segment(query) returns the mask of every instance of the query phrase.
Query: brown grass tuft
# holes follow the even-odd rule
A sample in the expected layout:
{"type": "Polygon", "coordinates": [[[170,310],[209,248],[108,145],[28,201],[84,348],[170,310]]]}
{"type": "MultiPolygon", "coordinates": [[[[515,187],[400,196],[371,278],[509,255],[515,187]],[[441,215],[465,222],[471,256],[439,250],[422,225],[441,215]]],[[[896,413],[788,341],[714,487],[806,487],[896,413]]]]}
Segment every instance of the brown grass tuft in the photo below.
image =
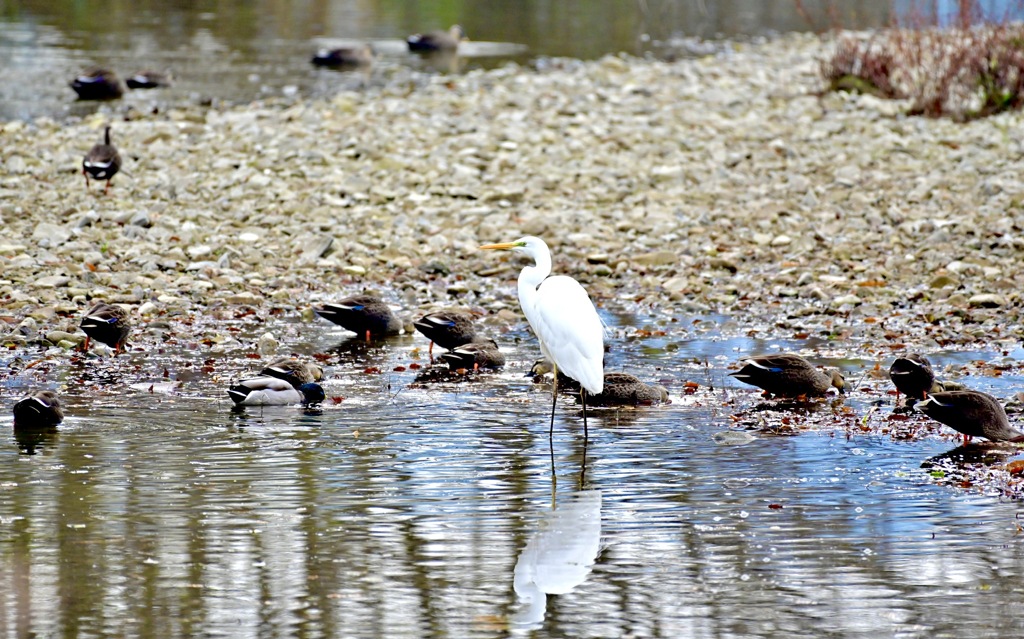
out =
{"type": "Polygon", "coordinates": [[[1021,107],[1024,102],[1024,24],[1014,23],[938,29],[888,29],[866,38],[849,35],[840,37],[831,56],[821,63],[821,73],[831,90],[859,91],[887,98],[909,100],[908,113],[933,117],[948,117],[959,120],[969,120],[1021,107]]]}

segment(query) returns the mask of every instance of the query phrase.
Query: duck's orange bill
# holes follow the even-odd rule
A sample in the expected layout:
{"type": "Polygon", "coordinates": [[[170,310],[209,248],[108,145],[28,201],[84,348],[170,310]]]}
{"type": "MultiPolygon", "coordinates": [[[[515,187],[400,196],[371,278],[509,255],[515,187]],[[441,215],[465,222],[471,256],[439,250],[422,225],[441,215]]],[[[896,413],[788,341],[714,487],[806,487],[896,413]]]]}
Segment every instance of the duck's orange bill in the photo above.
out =
{"type": "Polygon", "coordinates": [[[516,246],[516,242],[506,242],[504,243],[500,243],[483,245],[478,248],[480,249],[486,249],[509,250],[516,246]]]}

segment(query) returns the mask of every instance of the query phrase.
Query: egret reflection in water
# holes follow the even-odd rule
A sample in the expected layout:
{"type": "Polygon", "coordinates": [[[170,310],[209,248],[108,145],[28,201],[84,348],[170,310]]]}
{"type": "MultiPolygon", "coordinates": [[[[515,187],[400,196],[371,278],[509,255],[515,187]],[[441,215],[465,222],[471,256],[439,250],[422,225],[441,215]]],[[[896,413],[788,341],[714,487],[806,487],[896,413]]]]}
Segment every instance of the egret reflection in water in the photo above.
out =
{"type": "Polygon", "coordinates": [[[523,608],[513,619],[514,627],[529,629],[538,627],[544,620],[548,595],[566,594],[584,582],[591,571],[599,551],[601,528],[601,492],[597,490],[574,492],[572,498],[556,507],[542,519],[536,532],[519,555],[514,570],[514,589],[523,608]]]}

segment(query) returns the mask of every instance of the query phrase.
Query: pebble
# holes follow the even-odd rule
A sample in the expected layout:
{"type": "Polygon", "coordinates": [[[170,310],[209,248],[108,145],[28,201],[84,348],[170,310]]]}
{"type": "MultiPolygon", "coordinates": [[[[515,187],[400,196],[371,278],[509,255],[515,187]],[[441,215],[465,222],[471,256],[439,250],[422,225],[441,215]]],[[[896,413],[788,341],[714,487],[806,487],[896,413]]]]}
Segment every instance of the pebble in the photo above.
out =
{"type": "MultiPolygon", "coordinates": [[[[482,305],[508,323],[523,322],[514,305],[514,280],[522,260],[475,250],[480,244],[539,234],[553,247],[554,272],[577,276],[611,305],[638,299],[669,314],[694,305],[731,316],[739,326],[792,315],[812,324],[846,306],[890,310],[889,301],[912,300],[899,321],[911,324],[942,316],[951,341],[972,339],[958,308],[982,329],[1022,325],[1020,290],[1024,289],[1017,203],[1024,191],[1021,143],[1004,132],[1024,129],[1024,115],[1017,111],[964,124],[899,115],[901,104],[861,96],[824,94],[816,62],[828,54],[829,39],[795,33],[672,62],[619,56],[593,61],[481,70],[418,84],[382,82],[322,99],[293,96],[286,104],[270,99],[250,105],[182,106],[117,123],[121,152],[139,155],[130,180],[116,181],[109,196],[84,190],[79,172],[83,141],[96,138],[90,121],[69,120],[60,126],[4,126],[5,143],[0,150],[4,196],[0,310],[19,321],[40,308],[118,296],[149,316],[165,311],[203,315],[208,306],[290,304],[309,320],[308,305],[325,295],[379,289],[408,302],[482,305]],[[854,287],[882,279],[885,286],[854,287]],[[286,158],[289,171],[274,170],[286,158]]],[[[889,321],[856,325],[858,338],[884,344],[889,321]]]]}
{"type": "Polygon", "coordinates": [[[71,237],[71,231],[64,227],[56,224],[45,222],[40,222],[35,228],[32,234],[31,238],[41,246],[45,248],[52,248],[64,243],[71,237]]]}
{"type": "Polygon", "coordinates": [[[52,330],[45,333],[45,339],[53,344],[58,345],[62,342],[70,342],[76,345],[84,341],[85,337],[84,335],[73,334],[65,331],[56,330],[52,330]]]}
{"type": "Polygon", "coordinates": [[[837,307],[847,305],[858,305],[863,301],[857,295],[849,294],[834,298],[832,301],[832,306],[837,307]]]}
{"type": "Polygon", "coordinates": [[[257,340],[257,351],[262,357],[267,357],[277,352],[279,346],[279,342],[273,334],[269,332],[266,332],[257,340]]]}
{"type": "Polygon", "coordinates": [[[69,277],[57,275],[50,275],[52,276],[47,276],[37,279],[34,283],[35,286],[41,288],[53,288],[67,286],[70,281],[69,277]]]}
{"type": "Polygon", "coordinates": [[[663,250],[654,252],[644,253],[632,256],[631,261],[635,264],[643,266],[663,266],[677,263],[679,259],[678,255],[671,251],[663,250]]]}
{"type": "Polygon", "coordinates": [[[1006,299],[997,294],[976,294],[969,298],[968,303],[971,307],[992,308],[1001,307],[1006,305],[1006,299]]]}
{"type": "Polygon", "coordinates": [[[713,434],[711,437],[716,444],[724,446],[736,446],[748,444],[756,440],[754,436],[749,433],[741,431],[721,431],[713,434]]]}

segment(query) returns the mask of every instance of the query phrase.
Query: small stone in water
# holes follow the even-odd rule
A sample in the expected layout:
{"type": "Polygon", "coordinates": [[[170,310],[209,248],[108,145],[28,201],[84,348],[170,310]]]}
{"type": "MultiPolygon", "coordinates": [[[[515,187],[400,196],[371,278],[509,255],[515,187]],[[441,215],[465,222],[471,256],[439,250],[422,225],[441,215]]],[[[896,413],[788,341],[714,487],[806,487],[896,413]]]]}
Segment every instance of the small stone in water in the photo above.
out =
{"type": "Polygon", "coordinates": [[[723,445],[743,445],[755,441],[755,437],[749,433],[737,431],[722,431],[713,434],[712,439],[716,444],[723,445]]]}
{"type": "Polygon", "coordinates": [[[260,337],[257,344],[257,351],[264,357],[274,354],[277,350],[279,345],[278,341],[272,333],[268,332],[260,337]]]}

